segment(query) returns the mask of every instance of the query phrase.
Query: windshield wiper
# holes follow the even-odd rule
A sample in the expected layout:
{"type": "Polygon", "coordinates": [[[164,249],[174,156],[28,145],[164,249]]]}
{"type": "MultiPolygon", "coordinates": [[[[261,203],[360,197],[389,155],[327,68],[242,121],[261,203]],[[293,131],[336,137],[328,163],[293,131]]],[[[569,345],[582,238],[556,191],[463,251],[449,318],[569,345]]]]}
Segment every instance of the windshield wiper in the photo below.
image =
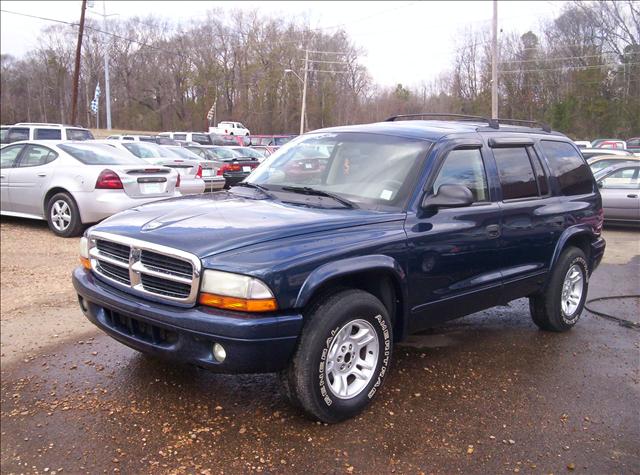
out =
{"type": "Polygon", "coordinates": [[[289,191],[297,193],[316,196],[327,197],[331,198],[347,207],[352,209],[358,207],[355,203],[340,196],[329,192],[308,187],[283,186],[281,189],[284,191],[289,191]]]}
{"type": "Polygon", "coordinates": [[[264,186],[249,182],[243,182],[245,181],[234,184],[233,186],[237,186],[246,187],[254,189],[261,191],[264,195],[270,198],[274,198],[273,194],[265,187],[264,186]]]}

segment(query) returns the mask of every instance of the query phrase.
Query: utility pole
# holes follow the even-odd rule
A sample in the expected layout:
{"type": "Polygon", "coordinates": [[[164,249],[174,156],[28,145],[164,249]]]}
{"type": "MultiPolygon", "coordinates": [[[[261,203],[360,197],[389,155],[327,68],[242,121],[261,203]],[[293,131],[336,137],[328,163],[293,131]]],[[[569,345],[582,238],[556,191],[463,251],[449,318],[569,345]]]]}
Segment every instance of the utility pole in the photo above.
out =
{"type": "Polygon", "coordinates": [[[497,120],[498,116],[498,55],[497,32],[497,17],[498,15],[497,0],[493,0],[493,11],[492,34],[492,40],[491,44],[492,54],[492,87],[491,91],[492,113],[492,118],[497,120]]]}
{"type": "MultiPolygon", "coordinates": [[[[107,33],[104,34],[105,40],[104,65],[105,79],[105,88],[106,120],[107,130],[112,130],[111,113],[110,99],[109,66],[108,41],[107,33]]],[[[103,29],[106,33],[107,28],[106,0],[103,0],[103,29]]]]}
{"type": "Polygon", "coordinates": [[[79,28],[75,60],[75,65],[72,92],[72,108],[70,124],[74,125],[76,121],[77,107],[78,91],[80,68],[80,63],[82,42],[84,26],[85,14],[87,0],[83,0],[79,28]]]}
{"type": "Polygon", "coordinates": [[[304,72],[303,89],[302,104],[300,122],[300,135],[304,134],[304,122],[306,110],[306,94],[307,90],[308,68],[309,50],[305,50],[305,61],[304,72]]]}

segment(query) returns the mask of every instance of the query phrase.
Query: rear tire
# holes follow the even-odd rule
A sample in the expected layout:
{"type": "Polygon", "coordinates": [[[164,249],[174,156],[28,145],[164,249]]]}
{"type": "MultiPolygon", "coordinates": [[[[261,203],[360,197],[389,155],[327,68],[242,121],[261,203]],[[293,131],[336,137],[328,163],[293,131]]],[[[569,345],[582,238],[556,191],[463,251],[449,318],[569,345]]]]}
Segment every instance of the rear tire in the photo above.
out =
{"type": "Polygon", "coordinates": [[[67,193],[62,192],[56,194],[50,198],[45,209],[47,222],[51,231],[58,236],[67,238],[80,235],[83,229],[83,225],[81,221],[79,210],[75,201],[72,196],[67,193]]]}
{"type": "Polygon", "coordinates": [[[553,269],[547,288],[540,294],[530,297],[530,309],[533,321],[541,329],[546,331],[561,332],[568,331],[577,323],[583,310],[588,290],[588,266],[584,252],[580,249],[575,247],[568,247],[560,256],[553,269]]]}
{"type": "Polygon", "coordinates": [[[312,305],[295,354],[289,367],[281,376],[287,379],[283,386],[294,404],[300,407],[312,418],[329,423],[335,423],[357,415],[368,405],[383,383],[391,358],[393,342],[391,321],[384,305],[375,296],[360,290],[346,290],[324,296],[312,305]]]}

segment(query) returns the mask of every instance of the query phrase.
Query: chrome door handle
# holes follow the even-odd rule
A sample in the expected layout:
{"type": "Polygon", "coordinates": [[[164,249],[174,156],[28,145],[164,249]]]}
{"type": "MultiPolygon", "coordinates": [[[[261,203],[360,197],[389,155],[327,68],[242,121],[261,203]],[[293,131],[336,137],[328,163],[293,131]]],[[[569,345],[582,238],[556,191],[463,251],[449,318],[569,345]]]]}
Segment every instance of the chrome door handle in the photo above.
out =
{"type": "Polygon", "coordinates": [[[48,175],[45,173],[38,173],[37,176],[40,177],[45,177],[48,175]]]}
{"type": "Polygon", "coordinates": [[[495,238],[500,237],[500,226],[498,225],[490,225],[486,227],[486,230],[489,238],[495,238]]]}

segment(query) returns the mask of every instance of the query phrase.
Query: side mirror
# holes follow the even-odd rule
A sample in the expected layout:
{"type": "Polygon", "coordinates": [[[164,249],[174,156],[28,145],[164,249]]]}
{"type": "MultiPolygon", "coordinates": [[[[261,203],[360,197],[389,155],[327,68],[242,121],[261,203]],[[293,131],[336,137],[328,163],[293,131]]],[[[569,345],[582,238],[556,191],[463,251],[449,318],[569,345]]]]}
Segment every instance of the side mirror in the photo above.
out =
{"type": "Polygon", "coordinates": [[[597,187],[601,189],[602,188],[603,188],[604,183],[602,182],[604,181],[598,181],[597,183],[597,187]]]}
{"type": "Polygon", "coordinates": [[[434,208],[446,208],[470,206],[475,201],[472,192],[466,187],[462,185],[443,184],[439,187],[438,192],[434,195],[428,195],[424,197],[421,206],[423,209],[434,208]]]}

